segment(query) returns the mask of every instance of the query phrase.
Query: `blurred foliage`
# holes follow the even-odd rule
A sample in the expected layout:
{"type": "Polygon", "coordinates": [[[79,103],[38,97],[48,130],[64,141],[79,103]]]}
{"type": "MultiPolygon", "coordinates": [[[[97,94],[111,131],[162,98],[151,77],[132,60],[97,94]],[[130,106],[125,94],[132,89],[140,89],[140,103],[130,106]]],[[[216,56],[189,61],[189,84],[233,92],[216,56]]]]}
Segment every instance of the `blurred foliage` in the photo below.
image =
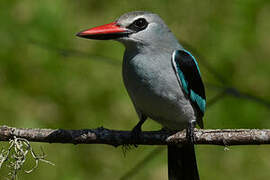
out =
{"type": "MultiPolygon", "coordinates": [[[[0,38],[1,42],[0,55],[0,124],[19,127],[60,128],[94,128],[100,126],[108,128],[129,130],[137,123],[138,119],[131,102],[122,83],[121,70],[121,64],[124,47],[118,43],[109,41],[92,41],[84,39],[79,39],[74,35],[80,30],[111,22],[125,12],[136,10],[145,10],[154,12],[160,15],[179,39],[193,47],[218,72],[225,78],[228,86],[233,86],[245,92],[270,101],[269,68],[270,48],[270,0],[239,0],[219,1],[207,0],[203,1],[187,0],[178,1],[148,0],[129,1],[125,0],[106,1],[80,0],[76,1],[66,0],[15,0],[11,1],[1,0],[0,5],[0,38]],[[89,57],[55,51],[53,47],[57,47],[77,50],[93,55],[89,57]],[[101,60],[98,56],[110,58],[113,62],[101,60]]],[[[38,150],[41,145],[48,157],[56,166],[42,164],[31,174],[20,173],[19,179],[63,179],[67,180],[96,179],[118,179],[149,153],[154,147],[150,146],[133,149],[124,156],[121,149],[102,145],[84,145],[50,144],[32,143],[38,150]]],[[[230,147],[230,151],[224,151],[224,147],[210,146],[197,146],[197,158],[202,179],[247,179],[268,179],[270,175],[269,146],[246,146],[230,147]]],[[[270,114],[268,108],[260,104],[250,101],[227,96],[210,107],[205,116],[205,128],[270,128],[270,114]]],[[[166,151],[162,152],[139,171],[132,179],[167,179],[166,151]]],[[[213,84],[222,85],[200,62],[200,56],[198,58],[204,81],[213,84]]],[[[159,125],[149,119],[144,126],[145,130],[160,129],[159,125]]],[[[208,100],[220,92],[214,89],[206,88],[208,100]]],[[[0,179],[4,179],[7,173],[5,169],[0,169],[0,179]]],[[[5,147],[5,142],[0,144],[5,147]]]]}

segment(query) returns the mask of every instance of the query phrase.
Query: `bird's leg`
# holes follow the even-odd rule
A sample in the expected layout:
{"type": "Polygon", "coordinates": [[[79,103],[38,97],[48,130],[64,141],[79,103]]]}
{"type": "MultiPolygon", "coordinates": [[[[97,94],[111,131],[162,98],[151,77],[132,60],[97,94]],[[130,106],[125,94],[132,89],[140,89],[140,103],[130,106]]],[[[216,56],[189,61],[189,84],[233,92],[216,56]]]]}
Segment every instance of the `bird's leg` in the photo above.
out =
{"type": "MultiPolygon", "coordinates": [[[[141,133],[142,132],[141,127],[147,118],[147,117],[143,115],[139,115],[140,120],[132,130],[131,133],[131,140],[132,138],[133,142],[137,142],[140,137],[141,133]]],[[[132,144],[124,144],[123,146],[123,150],[124,154],[131,149],[132,149],[131,146],[134,146],[136,148],[139,146],[135,143],[130,143],[132,144]]]]}
{"type": "MultiPolygon", "coordinates": [[[[147,118],[146,116],[142,115],[140,116],[140,120],[137,124],[132,130],[131,132],[131,136],[135,141],[138,140],[142,131],[141,128],[143,124],[147,118]]],[[[136,146],[138,145],[134,144],[135,147],[138,147],[136,146]]]]}
{"type": "Polygon", "coordinates": [[[142,130],[141,129],[142,124],[145,122],[145,118],[144,120],[140,120],[137,124],[132,130],[131,133],[134,135],[139,135],[140,134],[142,130]]]}
{"type": "Polygon", "coordinates": [[[196,124],[196,120],[191,120],[188,124],[187,130],[186,131],[186,135],[188,143],[193,144],[194,144],[195,140],[194,133],[194,129],[196,124]]]}

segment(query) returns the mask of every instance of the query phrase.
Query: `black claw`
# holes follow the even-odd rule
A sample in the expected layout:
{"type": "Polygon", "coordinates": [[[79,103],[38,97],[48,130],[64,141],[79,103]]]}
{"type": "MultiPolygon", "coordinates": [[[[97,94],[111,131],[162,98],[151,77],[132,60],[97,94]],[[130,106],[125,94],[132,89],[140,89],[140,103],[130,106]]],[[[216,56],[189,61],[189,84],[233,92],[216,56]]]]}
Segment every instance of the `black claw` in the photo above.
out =
{"type": "Polygon", "coordinates": [[[131,136],[132,142],[136,142],[134,143],[128,144],[124,144],[122,147],[122,151],[123,149],[124,156],[126,156],[126,153],[132,149],[133,147],[137,148],[139,146],[135,143],[139,140],[141,132],[141,128],[137,126],[136,126],[132,129],[131,134],[131,136]]]}
{"type": "Polygon", "coordinates": [[[124,144],[122,147],[122,149],[124,156],[125,157],[128,151],[130,151],[132,148],[133,147],[129,144],[124,144]]]}

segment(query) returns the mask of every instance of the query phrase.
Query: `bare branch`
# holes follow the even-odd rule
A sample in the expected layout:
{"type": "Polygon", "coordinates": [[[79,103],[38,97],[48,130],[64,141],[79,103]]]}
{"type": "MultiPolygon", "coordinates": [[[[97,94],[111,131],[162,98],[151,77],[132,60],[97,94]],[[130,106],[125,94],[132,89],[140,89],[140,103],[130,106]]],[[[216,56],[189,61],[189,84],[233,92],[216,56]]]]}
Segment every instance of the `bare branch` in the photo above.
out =
{"type": "MultiPolygon", "coordinates": [[[[131,137],[130,131],[124,131],[112,130],[106,129],[101,127],[96,129],[69,130],[57,129],[44,129],[16,128],[4,126],[0,126],[0,141],[8,141],[14,137],[28,139],[26,140],[36,142],[59,143],[86,144],[106,144],[116,146],[127,144],[150,145],[156,145],[177,144],[186,143],[185,131],[178,132],[158,131],[147,131],[142,133],[141,136],[135,139],[131,137]]],[[[200,129],[196,129],[195,132],[196,144],[225,145],[225,146],[236,145],[247,145],[270,144],[270,130],[266,129],[265,130],[251,129],[220,129],[212,130],[208,129],[204,130],[200,129]]]]}

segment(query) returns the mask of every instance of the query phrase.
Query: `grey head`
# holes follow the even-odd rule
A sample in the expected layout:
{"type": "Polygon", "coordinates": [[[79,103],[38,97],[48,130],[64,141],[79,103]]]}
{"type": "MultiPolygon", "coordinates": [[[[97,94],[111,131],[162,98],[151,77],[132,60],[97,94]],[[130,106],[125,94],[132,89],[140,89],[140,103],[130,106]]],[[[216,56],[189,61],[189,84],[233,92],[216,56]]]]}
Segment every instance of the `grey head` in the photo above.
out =
{"type": "Polygon", "coordinates": [[[156,14],[150,12],[142,11],[135,11],[133,12],[129,12],[124,14],[115,21],[115,22],[86,30],[81,32],[77,34],[78,36],[91,39],[104,40],[115,40],[120,42],[124,44],[128,48],[146,48],[148,47],[161,49],[182,48],[175,37],[167,26],[161,18],[156,14]]]}
{"type": "Polygon", "coordinates": [[[163,48],[170,47],[174,47],[179,46],[179,44],[177,40],[171,31],[162,19],[156,14],[150,12],[142,11],[133,11],[135,12],[130,12],[123,15],[115,22],[121,27],[124,27],[132,32],[127,36],[126,36],[116,39],[117,40],[121,42],[127,47],[133,46],[140,47],[160,47],[158,48],[165,47],[163,48]]]}

